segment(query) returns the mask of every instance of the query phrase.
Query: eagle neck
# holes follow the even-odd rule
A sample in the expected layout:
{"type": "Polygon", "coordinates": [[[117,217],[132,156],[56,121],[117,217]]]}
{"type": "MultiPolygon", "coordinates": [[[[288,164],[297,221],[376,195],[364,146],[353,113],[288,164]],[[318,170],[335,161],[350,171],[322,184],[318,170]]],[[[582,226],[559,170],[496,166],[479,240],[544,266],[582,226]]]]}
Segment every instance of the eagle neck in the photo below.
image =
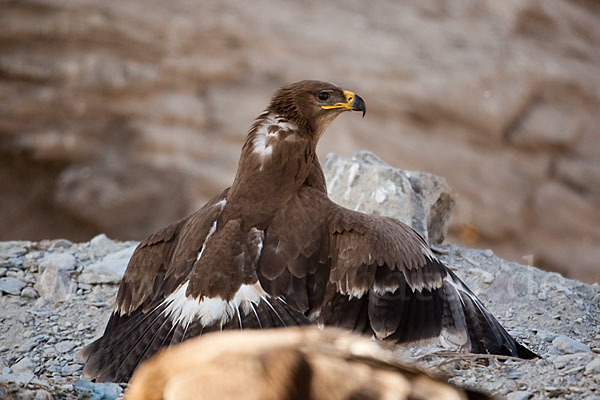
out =
{"type": "Polygon", "coordinates": [[[316,145],[313,141],[313,133],[306,124],[299,124],[295,121],[270,111],[266,111],[260,115],[252,126],[243,147],[235,179],[228,196],[228,209],[237,216],[250,216],[254,219],[258,219],[259,224],[272,217],[277,209],[299,190],[309,176],[315,157],[315,149],[316,145]]]}

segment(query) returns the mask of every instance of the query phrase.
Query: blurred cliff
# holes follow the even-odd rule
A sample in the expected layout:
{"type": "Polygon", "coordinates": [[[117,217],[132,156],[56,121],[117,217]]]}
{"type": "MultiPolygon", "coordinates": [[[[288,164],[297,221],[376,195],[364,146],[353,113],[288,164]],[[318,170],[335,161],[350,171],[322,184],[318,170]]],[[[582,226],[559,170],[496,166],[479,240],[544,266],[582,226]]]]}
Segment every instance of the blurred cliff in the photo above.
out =
{"type": "Polygon", "coordinates": [[[339,0],[325,3],[315,0],[282,3],[272,0],[246,2],[206,0],[139,1],[41,0],[0,2],[0,240],[67,237],[73,240],[86,240],[99,231],[121,239],[137,239],[201,206],[203,202],[232,181],[245,131],[279,85],[302,79],[323,79],[360,93],[369,106],[366,119],[346,114],[335,123],[321,141],[320,156],[333,152],[349,156],[359,149],[369,149],[393,166],[429,171],[444,176],[459,196],[451,225],[450,240],[474,247],[489,247],[504,257],[559,271],[586,281],[600,280],[600,56],[600,2],[591,0],[423,1],[416,2],[339,0]]]}

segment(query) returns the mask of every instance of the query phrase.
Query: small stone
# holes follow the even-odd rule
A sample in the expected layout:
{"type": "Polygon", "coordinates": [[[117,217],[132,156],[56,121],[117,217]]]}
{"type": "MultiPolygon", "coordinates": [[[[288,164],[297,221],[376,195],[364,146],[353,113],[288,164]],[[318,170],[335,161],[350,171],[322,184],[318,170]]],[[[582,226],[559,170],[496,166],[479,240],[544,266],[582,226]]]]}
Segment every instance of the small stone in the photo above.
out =
{"type": "Polygon", "coordinates": [[[30,357],[25,357],[16,363],[11,366],[11,370],[15,373],[17,373],[32,372],[35,367],[34,363],[30,357]]]}
{"type": "Polygon", "coordinates": [[[7,272],[7,268],[3,267],[0,267],[0,277],[4,277],[5,276],[7,272]]]}
{"type": "Polygon", "coordinates": [[[35,299],[39,297],[39,294],[31,287],[25,287],[21,292],[21,297],[27,298],[30,299],[35,299]]]}
{"type": "Polygon", "coordinates": [[[547,296],[546,292],[542,291],[541,291],[537,294],[537,298],[542,301],[547,300],[547,296]]]}
{"type": "Polygon", "coordinates": [[[107,237],[106,234],[102,233],[95,236],[95,237],[90,240],[90,245],[93,247],[104,247],[114,245],[115,242],[107,237]]]}
{"type": "Polygon", "coordinates": [[[493,250],[489,249],[487,249],[484,251],[484,255],[487,257],[491,257],[495,255],[494,254],[493,250]]]}
{"type": "Polygon", "coordinates": [[[600,374],[600,357],[597,357],[585,366],[585,374],[588,375],[592,375],[599,376],[600,374]]]}
{"type": "Polygon", "coordinates": [[[49,267],[55,267],[60,270],[67,271],[73,271],[76,267],[76,260],[73,254],[69,252],[65,252],[61,253],[51,253],[47,255],[40,261],[39,266],[39,271],[43,271],[49,267]]]}
{"type": "Polygon", "coordinates": [[[72,246],[72,242],[66,239],[58,239],[53,241],[50,247],[51,250],[53,250],[71,247],[72,246]]]}
{"type": "Polygon", "coordinates": [[[5,277],[0,279],[0,291],[8,294],[15,295],[20,295],[22,290],[26,285],[26,283],[19,279],[14,277],[5,277]]]}
{"type": "Polygon", "coordinates": [[[46,390],[40,389],[41,390],[37,390],[34,398],[32,399],[35,400],[52,400],[53,398],[53,396],[48,392],[46,390]]]}
{"type": "Polygon", "coordinates": [[[86,266],[80,276],[78,280],[86,284],[107,284],[109,283],[116,284],[120,283],[121,279],[129,261],[137,245],[134,245],[121,250],[115,253],[111,253],[105,257],[99,262],[86,266]]]}
{"type": "Polygon", "coordinates": [[[577,341],[566,336],[561,335],[557,337],[552,341],[552,345],[564,353],[569,354],[581,352],[591,352],[590,348],[585,344],[581,342],[577,341]]]}
{"type": "Polygon", "coordinates": [[[562,369],[567,367],[578,366],[582,365],[588,362],[591,357],[592,353],[586,353],[578,352],[580,353],[569,354],[557,356],[551,361],[556,369],[562,369]]]}
{"type": "Polygon", "coordinates": [[[526,400],[530,399],[533,395],[533,394],[527,391],[515,391],[506,395],[506,400],[526,400]]]}
{"type": "Polygon", "coordinates": [[[65,353],[70,351],[74,348],[76,347],[77,343],[74,341],[73,341],[68,340],[57,343],[55,346],[56,351],[59,353],[65,353]]]}
{"type": "Polygon", "coordinates": [[[24,271],[20,270],[9,270],[6,274],[7,277],[11,277],[16,278],[20,280],[24,280],[25,278],[25,276],[24,271]]]}
{"type": "Polygon", "coordinates": [[[537,336],[545,342],[551,343],[558,335],[558,333],[551,332],[544,329],[538,329],[536,333],[537,336]]]}
{"type": "Polygon", "coordinates": [[[83,366],[80,364],[69,364],[71,365],[64,366],[61,370],[61,375],[64,376],[70,376],[75,374],[83,369],[83,366]]]}
{"type": "Polygon", "coordinates": [[[114,383],[93,383],[88,380],[84,379],[80,379],[73,384],[73,388],[82,395],[87,396],[93,399],[101,399],[108,400],[117,399],[121,394],[123,390],[118,384],[114,383]]]}
{"type": "Polygon", "coordinates": [[[47,268],[42,274],[34,287],[41,297],[50,301],[57,302],[66,300],[74,296],[76,292],[77,286],[75,282],[71,280],[67,274],[56,266],[52,266],[47,268]]]}

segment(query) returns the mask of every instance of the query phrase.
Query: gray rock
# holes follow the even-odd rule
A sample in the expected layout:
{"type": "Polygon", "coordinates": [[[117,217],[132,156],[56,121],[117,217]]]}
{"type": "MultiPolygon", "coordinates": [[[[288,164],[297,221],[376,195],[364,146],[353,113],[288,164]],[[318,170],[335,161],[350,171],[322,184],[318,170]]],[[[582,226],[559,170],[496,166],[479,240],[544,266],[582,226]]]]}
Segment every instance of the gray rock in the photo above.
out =
{"type": "Polygon", "coordinates": [[[21,297],[27,298],[30,299],[35,299],[39,297],[39,294],[31,287],[25,287],[21,292],[21,297]]]}
{"type": "Polygon", "coordinates": [[[59,239],[52,241],[52,242],[49,248],[52,252],[58,249],[68,248],[68,247],[72,246],[72,242],[66,239],[59,239]]]}
{"type": "Polygon", "coordinates": [[[11,277],[0,278],[0,291],[8,294],[15,295],[20,295],[22,290],[27,284],[21,280],[17,278],[11,277]]]}
{"type": "Polygon", "coordinates": [[[78,280],[83,283],[88,284],[104,284],[111,283],[115,284],[119,283],[130,259],[137,245],[134,245],[123,249],[117,252],[107,255],[99,262],[91,264],[85,267],[78,280]]]}
{"type": "Polygon", "coordinates": [[[32,399],[35,400],[53,400],[53,396],[48,392],[46,390],[40,389],[41,390],[37,390],[34,398],[32,399]]]}
{"type": "Polygon", "coordinates": [[[50,266],[41,275],[34,287],[41,297],[46,300],[54,302],[64,301],[74,296],[77,289],[77,284],[69,278],[69,277],[66,273],[55,266],[50,266]]]}
{"type": "Polygon", "coordinates": [[[67,271],[73,271],[76,266],[76,260],[73,254],[69,252],[63,252],[59,253],[50,253],[45,256],[40,260],[39,265],[39,272],[43,271],[49,267],[55,267],[60,270],[67,271]]]}
{"type": "Polygon", "coordinates": [[[114,383],[92,383],[91,381],[84,379],[80,379],[73,384],[73,388],[79,393],[83,395],[92,400],[111,400],[116,399],[120,396],[122,392],[122,388],[118,384],[114,383]]]}
{"type": "Polygon", "coordinates": [[[0,267],[0,277],[4,277],[5,276],[7,272],[7,268],[5,267],[0,267]]]}
{"type": "Polygon", "coordinates": [[[600,376],[600,357],[597,357],[585,366],[585,374],[587,375],[591,375],[600,376]]]}
{"type": "Polygon", "coordinates": [[[560,355],[562,356],[557,356],[551,361],[556,369],[569,369],[574,366],[580,366],[587,363],[592,358],[592,353],[585,353],[579,352],[579,353],[560,355]]]}
{"type": "Polygon", "coordinates": [[[11,277],[16,278],[20,280],[24,280],[25,276],[24,271],[20,270],[9,270],[6,274],[7,277],[11,277]]]}
{"type": "Polygon", "coordinates": [[[552,345],[559,350],[566,354],[569,354],[581,352],[591,352],[590,348],[585,344],[581,342],[577,341],[566,336],[562,335],[557,337],[552,341],[552,345]]]}
{"type": "Polygon", "coordinates": [[[60,353],[65,353],[70,351],[77,346],[77,342],[69,340],[65,340],[58,343],[54,346],[57,352],[60,353]]]}
{"type": "Polygon", "coordinates": [[[511,393],[510,393],[506,396],[506,400],[526,400],[530,399],[533,395],[533,394],[527,391],[515,391],[511,393]]]}
{"type": "Polygon", "coordinates": [[[61,370],[61,375],[66,376],[71,376],[79,372],[83,369],[83,365],[79,364],[69,364],[71,365],[64,366],[61,370]]]}
{"type": "Polygon", "coordinates": [[[32,372],[35,367],[36,367],[31,358],[29,357],[24,357],[19,361],[11,366],[11,370],[15,373],[19,373],[32,372]]]}
{"type": "Polygon", "coordinates": [[[3,372],[0,376],[0,382],[14,383],[23,384],[27,384],[33,380],[34,376],[33,372],[29,372],[13,373],[6,374],[3,372]]]}
{"type": "Polygon", "coordinates": [[[552,342],[558,335],[558,334],[547,330],[541,329],[537,329],[536,333],[538,337],[542,340],[546,342],[552,342]]]}
{"type": "Polygon", "coordinates": [[[26,247],[32,243],[30,242],[12,241],[0,242],[0,254],[10,256],[21,256],[28,252],[27,251],[26,247]]]}
{"type": "Polygon", "coordinates": [[[333,201],[348,208],[372,214],[391,216],[411,226],[431,243],[441,243],[446,236],[448,220],[456,199],[444,178],[423,172],[405,171],[387,165],[371,152],[359,151],[350,160],[334,154],[328,154],[323,167],[328,185],[329,195],[333,201]]]}

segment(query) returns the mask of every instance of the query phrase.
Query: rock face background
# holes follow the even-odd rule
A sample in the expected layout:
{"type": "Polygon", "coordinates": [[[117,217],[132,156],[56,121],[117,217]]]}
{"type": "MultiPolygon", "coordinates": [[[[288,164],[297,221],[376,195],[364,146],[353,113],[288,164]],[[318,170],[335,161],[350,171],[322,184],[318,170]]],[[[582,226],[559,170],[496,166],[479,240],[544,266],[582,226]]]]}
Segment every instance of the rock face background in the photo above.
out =
{"type": "Polygon", "coordinates": [[[54,237],[87,240],[100,231],[121,239],[136,239],[188,213],[232,181],[245,131],[279,85],[305,78],[329,80],[362,94],[370,109],[364,121],[356,115],[344,115],[331,128],[320,145],[321,158],[331,151],[347,156],[362,148],[372,150],[388,163],[405,169],[430,171],[445,177],[459,199],[450,227],[450,240],[472,246],[491,247],[504,257],[553,269],[587,281],[600,280],[597,262],[600,257],[600,56],[600,3],[591,0],[425,1],[413,2],[307,1],[282,4],[272,0],[249,2],[205,0],[142,1],[30,0],[0,3],[0,239],[40,239],[54,237]]]}

